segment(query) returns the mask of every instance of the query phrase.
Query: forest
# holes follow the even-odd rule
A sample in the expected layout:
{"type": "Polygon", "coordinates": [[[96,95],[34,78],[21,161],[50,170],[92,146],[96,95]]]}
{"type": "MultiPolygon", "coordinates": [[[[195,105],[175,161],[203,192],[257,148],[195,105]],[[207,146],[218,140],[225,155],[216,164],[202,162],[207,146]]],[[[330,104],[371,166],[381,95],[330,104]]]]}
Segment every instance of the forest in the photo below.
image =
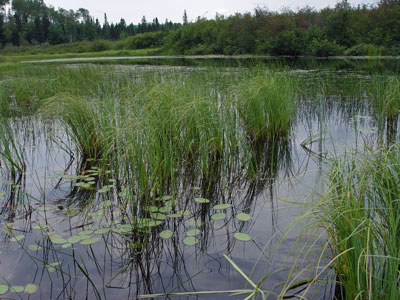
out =
{"type": "Polygon", "coordinates": [[[79,42],[76,52],[94,52],[115,49],[142,49],[155,48],[157,54],[173,54],[196,55],[212,54],[233,55],[249,54],[266,55],[285,55],[298,56],[302,55],[325,56],[345,55],[362,56],[400,55],[400,0],[382,0],[373,5],[351,5],[345,0],[338,2],[333,8],[327,7],[320,10],[307,6],[297,10],[282,9],[278,12],[259,7],[255,8],[253,12],[243,12],[228,16],[218,14],[212,19],[198,17],[189,22],[188,13],[184,10],[181,24],[167,20],[161,22],[156,18],[149,22],[144,15],[139,24],[129,23],[123,19],[116,23],[108,22],[106,13],[103,23],[91,16],[87,9],[81,8],[76,11],[48,6],[41,0],[0,0],[0,47],[3,53],[18,52],[22,48],[36,47],[40,49],[45,49],[61,44],[70,49],[69,44],[79,42]]]}

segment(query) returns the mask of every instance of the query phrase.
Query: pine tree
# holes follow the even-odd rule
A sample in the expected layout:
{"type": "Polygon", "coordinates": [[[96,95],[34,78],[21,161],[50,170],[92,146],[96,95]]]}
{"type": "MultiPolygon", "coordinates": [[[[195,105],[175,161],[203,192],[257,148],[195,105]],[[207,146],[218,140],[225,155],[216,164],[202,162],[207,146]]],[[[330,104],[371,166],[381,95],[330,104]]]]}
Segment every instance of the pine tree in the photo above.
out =
{"type": "Polygon", "coordinates": [[[183,19],[183,25],[188,25],[188,19],[186,9],[184,10],[183,19]]]}

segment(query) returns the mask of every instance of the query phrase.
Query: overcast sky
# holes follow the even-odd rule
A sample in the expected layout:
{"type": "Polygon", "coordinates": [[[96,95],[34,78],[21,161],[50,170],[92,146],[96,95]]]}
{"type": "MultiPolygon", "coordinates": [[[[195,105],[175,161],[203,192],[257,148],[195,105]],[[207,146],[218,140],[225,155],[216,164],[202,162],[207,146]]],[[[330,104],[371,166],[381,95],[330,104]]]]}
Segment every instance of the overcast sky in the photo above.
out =
{"type": "MultiPolygon", "coordinates": [[[[148,22],[157,17],[162,24],[166,18],[175,22],[182,22],[182,17],[184,9],[186,9],[189,20],[195,20],[198,16],[210,18],[213,18],[217,12],[226,16],[239,12],[252,12],[257,6],[266,7],[271,10],[277,11],[284,7],[289,7],[292,9],[300,8],[308,5],[319,9],[329,6],[333,7],[338,0],[304,0],[306,1],[295,0],[199,0],[110,0],[43,0],[47,5],[51,5],[57,8],[73,9],[84,8],[88,9],[91,15],[97,18],[102,22],[104,13],[107,13],[109,22],[117,22],[123,17],[127,23],[139,23],[144,14],[148,22]]],[[[350,0],[349,2],[353,5],[361,3],[370,4],[376,3],[379,0],[362,0],[358,1],[350,0]]]]}

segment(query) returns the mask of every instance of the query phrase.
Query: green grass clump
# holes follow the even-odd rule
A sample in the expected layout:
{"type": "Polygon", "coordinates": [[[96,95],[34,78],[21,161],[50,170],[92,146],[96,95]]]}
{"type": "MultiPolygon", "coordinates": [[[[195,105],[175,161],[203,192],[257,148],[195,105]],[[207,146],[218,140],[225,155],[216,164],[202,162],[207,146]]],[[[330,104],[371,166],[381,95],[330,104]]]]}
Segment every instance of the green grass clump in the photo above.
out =
{"type": "Polygon", "coordinates": [[[15,178],[16,174],[21,174],[24,172],[26,164],[25,163],[24,149],[18,142],[12,130],[12,126],[8,120],[0,117],[0,169],[5,168],[10,172],[12,177],[15,178]]]}
{"type": "Polygon", "coordinates": [[[317,211],[317,216],[328,234],[332,255],[333,263],[337,276],[338,283],[337,288],[341,287],[336,294],[340,299],[400,299],[400,288],[398,283],[400,262],[400,187],[399,183],[400,173],[400,150],[398,146],[379,152],[371,152],[366,155],[359,155],[334,163],[329,179],[329,186],[317,211]]]}
{"type": "Polygon", "coordinates": [[[287,74],[280,74],[272,73],[261,76],[257,76],[244,81],[240,84],[237,99],[237,109],[243,125],[244,130],[251,141],[270,140],[279,137],[288,138],[293,118],[294,108],[295,92],[294,79],[287,74]]]}
{"type": "Polygon", "coordinates": [[[79,151],[84,158],[100,158],[103,152],[103,131],[101,126],[101,122],[91,104],[87,99],[65,95],[59,95],[45,100],[42,109],[46,114],[59,117],[65,125],[67,132],[74,140],[75,144],[79,149],[79,151]]]}
{"type": "Polygon", "coordinates": [[[369,94],[372,99],[373,103],[373,107],[377,113],[388,118],[392,118],[398,115],[400,108],[400,81],[398,77],[392,76],[391,77],[385,76],[382,76],[373,78],[369,87],[369,94]]]}

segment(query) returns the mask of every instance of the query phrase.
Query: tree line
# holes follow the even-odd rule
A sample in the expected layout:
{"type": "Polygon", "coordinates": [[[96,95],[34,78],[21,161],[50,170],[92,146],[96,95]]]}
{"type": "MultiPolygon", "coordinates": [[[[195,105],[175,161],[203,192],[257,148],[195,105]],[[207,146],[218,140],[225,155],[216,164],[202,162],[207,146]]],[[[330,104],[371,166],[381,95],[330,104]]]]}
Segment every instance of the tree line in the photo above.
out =
{"type": "Polygon", "coordinates": [[[307,6],[296,11],[285,9],[279,12],[257,7],[254,12],[238,13],[227,17],[218,14],[211,20],[199,17],[190,23],[185,9],[182,23],[173,23],[167,20],[161,24],[156,17],[149,23],[144,16],[139,24],[127,24],[123,18],[117,23],[108,23],[106,15],[102,24],[91,16],[85,8],[76,11],[47,7],[42,0],[13,0],[10,9],[6,10],[8,0],[0,0],[0,46],[12,45],[16,46],[23,45],[48,43],[53,44],[69,43],[77,41],[88,41],[103,40],[128,42],[119,44],[121,48],[133,49],[157,47],[164,54],[226,54],[313,55],[319,56],[340,55],[400,55],[400,0],[382,0],[373,5],[362,5],[352,6],[345,0],[339,2],[332,8],[328,7],[320,10],[307,6]]]}
{"type": "Polygon", "coordinates": [[[173,30],[182,25],[166,20],[162,25],[156,17],[149,23],[144,16],[139,24],[128,23],[122,18],[118,23],[109,23],[106,14],[104,16],[104,22],[101,24],[98,19],[91,17],[87,9],[81,8],[75,11],[61,8],[57,10],[53,7],[49,7],[41,0],[11,0],[11,6],[6,12],[7,4],[10,4],[10,0],[0,0],[0,46],[12,45],[17,46],[21,45],[50,43],[51,45],[81,41],[91,41],[100,39],[113,41],[123,39],[129,36],[143,33],[160,31],[165,30],[173,30]]]}

